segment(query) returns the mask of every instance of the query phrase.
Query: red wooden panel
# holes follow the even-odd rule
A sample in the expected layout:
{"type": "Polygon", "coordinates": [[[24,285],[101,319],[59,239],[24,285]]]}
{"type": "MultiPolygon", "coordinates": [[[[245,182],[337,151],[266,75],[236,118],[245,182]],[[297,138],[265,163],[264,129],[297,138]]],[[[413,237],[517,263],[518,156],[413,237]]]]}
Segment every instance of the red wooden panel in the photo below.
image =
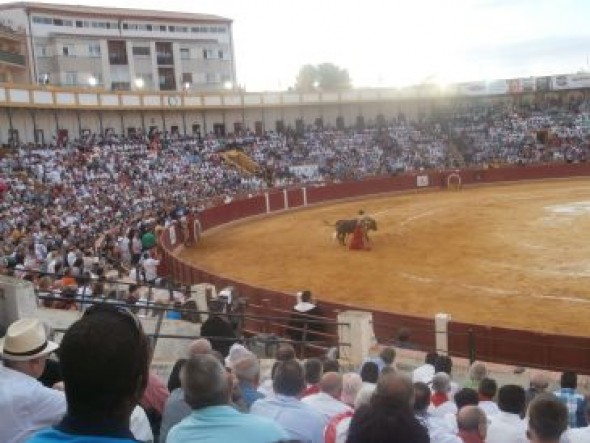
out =
{"type": "Polygon", "coordinates": [[[282,191],[278,190],[277,191],[269,192],[269,203],[270,211],[276,211],[285,209],[284,199],[284,195],[282,191]]]}
{"type": "Polygon", "coordinates": [[[301,189],[293,189],[288,191],[288,202],[289,208],[294,208],[303,206],[304,203],[303,198],[303,190],[301,189]]]}

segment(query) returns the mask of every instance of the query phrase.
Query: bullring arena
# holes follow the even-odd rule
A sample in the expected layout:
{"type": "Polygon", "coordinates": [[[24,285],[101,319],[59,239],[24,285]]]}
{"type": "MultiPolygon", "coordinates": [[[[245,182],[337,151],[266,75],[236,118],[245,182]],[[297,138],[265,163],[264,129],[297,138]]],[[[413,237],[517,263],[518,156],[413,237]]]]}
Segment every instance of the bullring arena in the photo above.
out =
{"type": "Polygon", "coordinates": [[[432,318],[437,312],[448,312],[454,320],[480,324],[576,335],[585,335],[590,308],[587,284],[590,273],[590,246],[584,240],[590,225],[590,184],[586,178],[518,184],[482,186],[459,191],[395,193],[312,207],[220,227],[206,233],[197,247],[182,251],[181,257],[212,273],[273,290],[293,293],[305,287],[312,289],[317,298],[364,308],[379,309],[432,318]],[[333,228],[327,225],[339,219],[355,217],[360,207],[377,220],[379,231],[371,233],[371,251],[352,251],[332,240],[333,228]]]}

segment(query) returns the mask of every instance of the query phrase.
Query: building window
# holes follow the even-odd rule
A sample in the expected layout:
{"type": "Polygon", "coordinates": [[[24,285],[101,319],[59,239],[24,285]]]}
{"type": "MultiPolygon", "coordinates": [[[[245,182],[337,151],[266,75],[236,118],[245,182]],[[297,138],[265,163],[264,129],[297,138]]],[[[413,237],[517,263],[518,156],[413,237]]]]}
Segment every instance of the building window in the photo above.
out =
{"type": "Polygon", "coordinates": [[[71,57],[75,56],[74,46],[72,45],[63,45],[62,48],[62,52],[63,56],[67,57],[71,57]]]}
{"type": "Polygon", "coordinates": [[[152,31],[153,27],[151,24],[147,24],[146,26],[146,30],[148,31],[152,31]]]}
{"type": "Polygon", "coordinates": [[[132,54],[135,56],[145,57],[149,57],[151,52],[150,51],[150,47],[148,46],[133,46],[132,50],[132,54]]]}
{"type": "Polygon", "coordinates": [[[53,19],[49,17],[46,17],[34,16],[32,20],[34,24],[51,25],[53,24],[53,19]]]}
{"type": "Polygon", "coordinates": [[[159,27],[161,32],[166,32],[167,27],[164,25],[160,25],[160,27],[159,27]]]}
{"type": "Polygon", "coordinates": [[[182,76],[182,84],[185,85],[187,84],[191,85],[193,82],[193,78],[192,73],[183,73],[182,76]]]}
{"type": "Polygon", "coordinates": [[[69,86],[72,86],[77,84],[77,72],[72,71],[69,71],[65,72],[65,84],[69,86]]]}
{"type": "Polygon", "coordinates": [[[35,53],[37,57],[47,57],[49,56],[49,52],[47,46],[41,45],[39,45],[35,47],[35,53]]]}
{"type": "Polygon", "coordinates": [[[218,57],[219,59],[223,59],[223,52],[224,51],[220,50],[218,52],[218,57]]]}
{"type": "Polygon", "coordinates": [[[204,49],[203,52],[203,58],[206,59],[214,59],[216,58],[216,54],[214,50],[210,49],[204,49]]]}
{"type": "Polygon", "coordinates": [[[126,48],[126,41],[107,41],[108,46],[109,62],[112,65],[126,65],[128,64],[126,48]]]}
{"type": "Polygon", "coordinates": [[[88,49],[90,57],[100,57],[101,53],[101,48],[99,43],[91,43],[93,44],[89,44],[88,49]]]}
{"type": "Polygon", "coordinates": [[[188,48],[180,48],[180,57],[182,60],[186,60],[190,59],[190,49],[188,48]]]}

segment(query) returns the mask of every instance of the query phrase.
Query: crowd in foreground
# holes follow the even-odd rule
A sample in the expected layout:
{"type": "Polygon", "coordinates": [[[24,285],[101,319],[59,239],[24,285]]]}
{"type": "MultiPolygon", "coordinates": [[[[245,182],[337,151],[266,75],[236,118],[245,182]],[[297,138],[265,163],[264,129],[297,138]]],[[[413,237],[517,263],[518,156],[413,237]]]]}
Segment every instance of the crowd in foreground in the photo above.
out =
{"type": "Polygon", "coordinates": [[[453,381],[451,358],[433,353],[427,354],[424,365],[405,375],[396,367],[394,347],[383,347],[378,355],[365,359],[358,371],[342,373],[337,360],[312,358],[299,362],[290,344],[280,345],[269,378],[262,377],[258,356],[236,343],[223,354],[205,338],[196,339],[188,346],[187,355],[175,364],[167,384],[150,371],[151,345],[136,317],[129,311],[107,304],[99,304],[87,309],[82,317],[67,329],[59,346],[48,338],[43,324],[37,319],[25,318],[10,325],[0,348],[3,361],[0,369],[0,440],[7,443],[108,442],[228,442],[261,443],[295,442],[310,443],[519,443],[581,443],[590,441],[590,406],[586,398],[577,391],[577,375],[571,372],[562,373],[559,389],[550,393],[548,380],[541,372],[532,377],[528,389],[510,383],[499,388],[483,363],[474,363],[463,387],[453,381]],[[47,359],[54,351],[58,361],[47,359]]]}

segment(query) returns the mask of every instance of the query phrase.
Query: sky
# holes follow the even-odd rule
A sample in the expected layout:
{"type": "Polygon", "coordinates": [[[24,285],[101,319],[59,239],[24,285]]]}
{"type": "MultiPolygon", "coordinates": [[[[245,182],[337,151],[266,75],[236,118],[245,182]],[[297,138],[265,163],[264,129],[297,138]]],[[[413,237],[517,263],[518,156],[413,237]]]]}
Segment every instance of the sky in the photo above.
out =
{"type": "Polygon", "coordinates": [[[61,0],[54,3],[153,9],[216,14],[233,19],[237,82],[249,91],[283,90],[294,85],[298,70],[302,65],[330,62],[348,70],[354,87],[401,87],[428,82],[445,84],[463,81],[524,77],[589,71],[590,43],[590,0],[359,0],[169,0],[165,2],[153,0],[61,0]]]}

